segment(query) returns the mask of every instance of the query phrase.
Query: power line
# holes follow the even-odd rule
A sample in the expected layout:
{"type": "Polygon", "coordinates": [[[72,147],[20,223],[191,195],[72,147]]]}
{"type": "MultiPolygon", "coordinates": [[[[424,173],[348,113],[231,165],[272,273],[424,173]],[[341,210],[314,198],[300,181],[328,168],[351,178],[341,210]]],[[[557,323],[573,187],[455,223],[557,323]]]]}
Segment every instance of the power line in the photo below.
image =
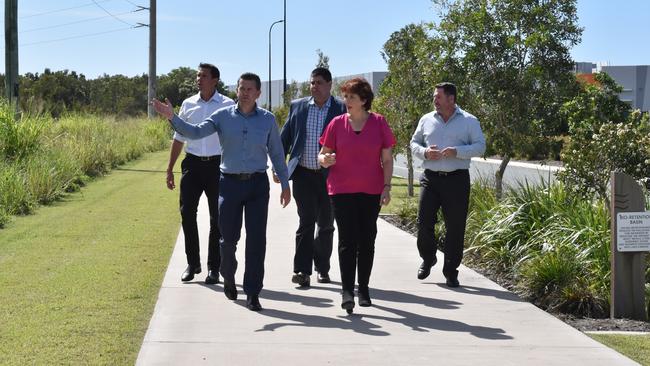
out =
{"type": "Polygon", "coordinates": [[[139,5],[135,4],[132,2],[128,0],[125,0],[126,2],[136,7],[142,7],[139,5]]]}
{"type": "Polygon", "coordinates": [[[92,0],[94,4],[105,12],[112,17],[117,20],[123,23],[133,27],[134,25],[127,22],[119,18],[111,13],[99,4],[97,1],[93,0],[92,0]]]}
{"type": "MultiPolygon", "coordinates": [[[[72,22],[65,23],[44,27],[34,28],[19,32],[19,34],[26,33],[43,30],[62,27],[86,22],[90,22],[93,21],[110,17],[111,16],[107,15],[103,16],[80,20],[72,22]]],[[[133,12],[134,11],[130,11],[128,12],[120,13],[115,15],[123,15],[128,14],[133,12]]]]}
{"type": "MultiPolygon", "coordinates": [[[[21,19],[34,17],[39,16],[56,13],[79,8],[96,5],[95,1],[92,2],[94,3],[89,3],[77,6],[65,8],[58,9],[45,12],[28,15],[23,16],[19,17],[21,19]]],[[[103,0],[99,2],[102,3],[113,1],[111,0],[103,0]]]]}
{"type": "Polygon", "coordinates": [[[59,42],[74,39],[83,38],[112,33],[138,28],[142,26],[132,26],[106,31],[87,34],[68,37],[56,39],[41,41],[29,43],[21,44],[19,45],[22,47],[50,43],[59,42]]]}

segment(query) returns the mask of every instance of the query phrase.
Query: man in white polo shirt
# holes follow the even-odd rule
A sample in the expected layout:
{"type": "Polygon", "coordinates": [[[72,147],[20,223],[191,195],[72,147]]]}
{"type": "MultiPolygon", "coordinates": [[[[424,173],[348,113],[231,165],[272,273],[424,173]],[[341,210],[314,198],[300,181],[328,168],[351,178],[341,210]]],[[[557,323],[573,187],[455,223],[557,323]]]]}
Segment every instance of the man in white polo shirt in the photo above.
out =
{"type": "MultiPolygon", "coordinates": [[[[219,282],[219,270],[220,262],[219,241],[221,236],[218,226],[218,210],[220,166],[221,160],[221,146],[217,133],[195,140],[190,140],[175,132],[173,139],[167,171],[167,187],[172,191],[175,187],[173,168],[185,142],[186,155],[181,164],[180,197],[180,210],[185,241],[185,249],[188,266],[180,278],[184,282],[194,280],[194,275],[202,272],[199,250],[199,238],[196,218],[198,205],[201,195],[205,193],[208,201],[210,216],[210,227],[207,265],[208,273],[205,280],[205,284],[215,284],[219,282]]],[[[198,124],[211,115],[217,110],[234,104],[233,100],[217,92],[217,86],[220,76],[220,72],[216,66],[206,63],[200,63],[196,78],[199,93],[184,100],[178,114],[184,120],[192,124],[198,124]]]]}

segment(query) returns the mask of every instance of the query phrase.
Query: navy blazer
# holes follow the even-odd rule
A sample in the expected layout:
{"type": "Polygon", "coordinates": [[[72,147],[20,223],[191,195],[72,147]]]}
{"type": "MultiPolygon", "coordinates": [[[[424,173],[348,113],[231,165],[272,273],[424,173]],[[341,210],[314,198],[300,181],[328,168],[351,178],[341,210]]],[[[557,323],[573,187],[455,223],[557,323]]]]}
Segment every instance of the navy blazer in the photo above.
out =
{"type": "MultiPolygon", "coordinates": [[[[308,104],[312,97],[306,97],[292,101],[288,117],[281,131],[281,140],[284,148],[285,156],[289,155],[288,167],[289,179],[291,179],[293,173],[298,165],[303,152],[306,136],[306,128],[308,113],[308,104]]],[[[330,106],[327,115],[323,124],[323,129],[320,134],[321,136],[329,123],[333,118],[346,112],[347,110],[343,102],[330,95],[330,106]]]]}

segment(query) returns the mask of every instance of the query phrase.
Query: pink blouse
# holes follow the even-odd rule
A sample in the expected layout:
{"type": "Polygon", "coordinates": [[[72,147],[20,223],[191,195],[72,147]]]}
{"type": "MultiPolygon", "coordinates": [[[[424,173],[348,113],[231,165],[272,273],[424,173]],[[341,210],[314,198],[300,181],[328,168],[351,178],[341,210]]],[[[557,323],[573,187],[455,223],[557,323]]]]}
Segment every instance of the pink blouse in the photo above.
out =
{"type": "Polygon", "coordinates": [[[351,193],[381,194],[384,187],[384,179],[381,161],[381,151],[394,146],[397,142],[386,120],[382,115],[371,112],[363,128],[359,134],[355,133],[350,124],[347,113],[334,118],[328,125],[320,140],[321,145],[333,150],[336,154],[336,163],[330,167],[327,181],[328,195],[351,193]]]}

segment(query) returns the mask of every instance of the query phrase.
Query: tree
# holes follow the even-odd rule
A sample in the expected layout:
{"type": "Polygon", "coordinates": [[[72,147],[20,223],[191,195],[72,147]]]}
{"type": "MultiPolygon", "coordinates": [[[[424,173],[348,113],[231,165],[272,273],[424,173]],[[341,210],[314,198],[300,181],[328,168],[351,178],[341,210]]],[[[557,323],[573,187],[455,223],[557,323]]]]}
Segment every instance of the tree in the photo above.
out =
{"type": "Polygon", "coordinates": [[[410,148],[410,140],[421,116],[429,111],[432,103],[433,91],[431,80],[437,78],[437,73],[428,73],[425,65],[432,62],[433,56],[429,53],[432,49],[428,43],[434,41],[429,39],[424,25],[409,24],[400,30],[393,33],[383,47],[382,55],[388,66],[388,74],[380,86],[377,100],[375,104],[378,111],[387,118],[396,137],[397,143],[394,149],[395,153],[406,153],[407,158],[408,184],[408,195],[413,197],[413,160],[410,148]]]}
{"type": "Polygon", "coordinates": [[[562,157],[565,169],[558,174],[559,178],[574,192],[591,199],[595,193],[603,200],[609,210],[609,201],[608,197],[610,173],[614,171],[623,172],[639,180],[650,178],[650,121],[647,113],[643,114],[638,111],[632,111],[630,105],[620,100],[618,96],[622,89],[611,77],[604,73],[599,73],[595,75],[596,84],[583,84],[580,93],[572,100],[564,104],[562,111],[568,120],[570,137],[569,141],[565,146],[562,157]]]}
{"type": "Polygon", "coordinates": [[[167,97],[174,106],[178,106],[188,97],[197,93],[196,79],[197,71],[194,69],[187,67],[180,67],[172,70],[167,74],[158,77],[157,98],[163,100],[167,97]]]}
{"type": "Polygon", "coordinates": [[[316,52],[318,57],[318,61],[316,65],[316,67],[322,67],[328,69],[329,69],[329,56],[325,55],[320,49],[317,49],[316,52]]]}
{"type": "Polygon", "coordinates": [[[441,21],[432,28],[448,44],[447,57],[453,60],[452,64],[459,66],[464,75],[464,84],[459,85],[460,90],[469,89],[473,95],[471,112],[480,119],[490,151],[501,156],[502,162],[495,175],[497,198],[502,195],[502,177],[510,159],[524,153],[531,144],[548,143],[561,127],[557,117],[562,104],[576,93],[570,49],[580,41],[582,29],[577,26],[576,0],[432,0],[441,10],[441,21]]]}
{"type": "Polygon", "coordinates": [[[46,68],[42,74],[37,74],[28,73],[20,78],[21,91],[22,97],[20,101],[21,105],[21,110],[38,114],[46,112],[55,117],[59,116],[67,111],[74,111],[79,110],[89,104],[89,85],[83,74],[78,74],[74,71],[65,70],[52,72],[51,70],[46,68]]]}

